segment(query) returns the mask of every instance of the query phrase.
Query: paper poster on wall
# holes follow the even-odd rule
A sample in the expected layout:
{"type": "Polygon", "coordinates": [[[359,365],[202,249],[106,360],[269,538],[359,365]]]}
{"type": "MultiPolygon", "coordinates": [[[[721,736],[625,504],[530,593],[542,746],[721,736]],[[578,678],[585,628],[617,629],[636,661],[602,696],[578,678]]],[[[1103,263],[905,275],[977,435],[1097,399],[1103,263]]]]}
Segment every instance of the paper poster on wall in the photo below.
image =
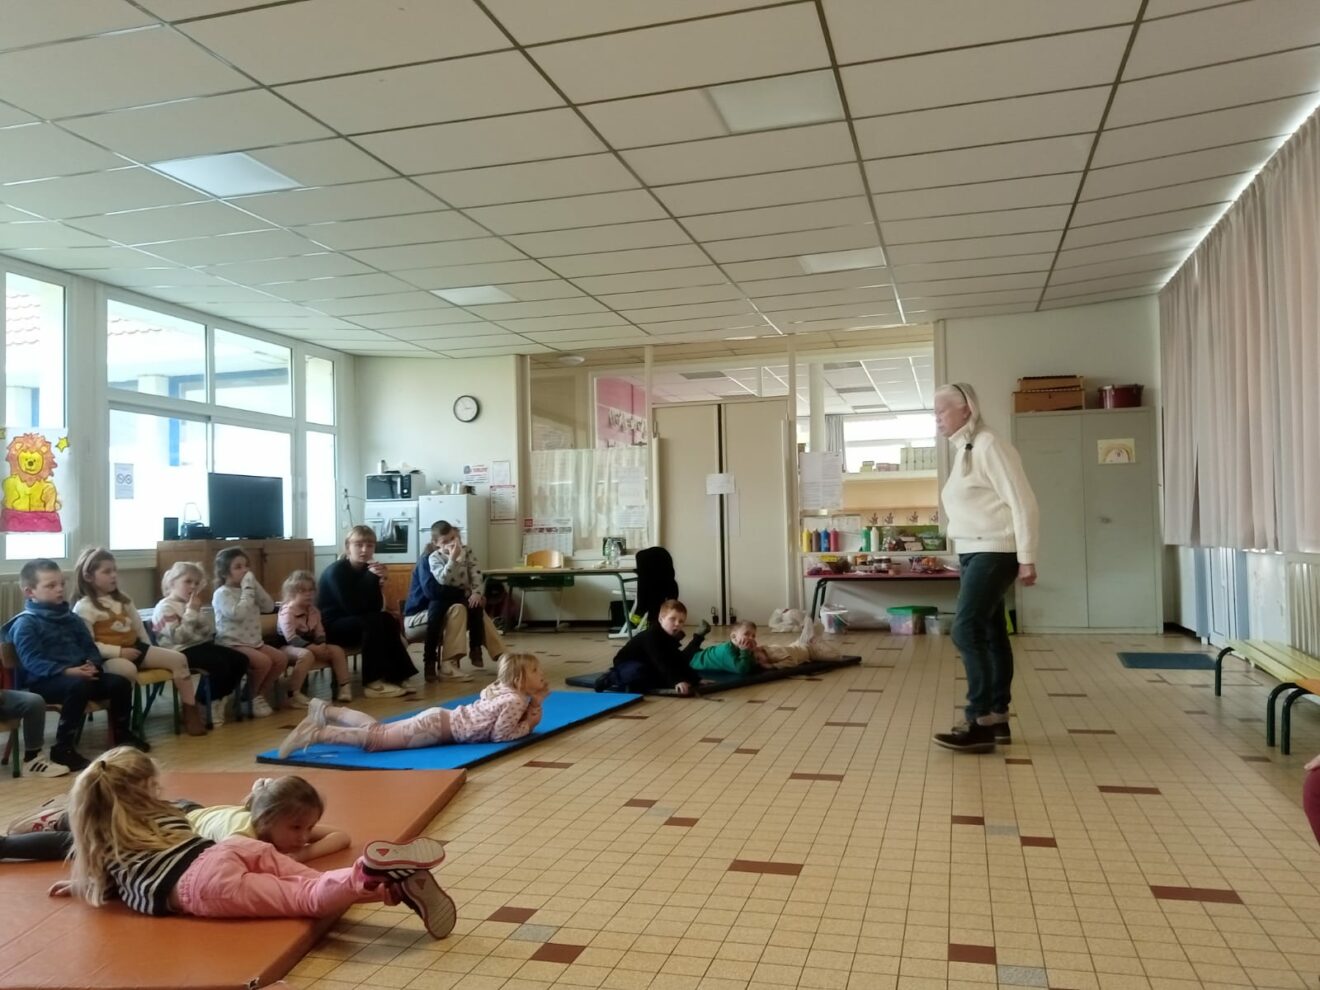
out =
{"type": "Polygon", "coordinates": [[[114,487],[114,499],[119,500],[132,500],[134,496],[134,466],[129,463],[114,463],[113,467],[114,487]]]}
{"type": "Polygon", "coordinates": [[[0,530],[7,532],[62,532],[59,512],[62,507],[57,486],[61,483],[55,451],[66,452],[69,446],[68,438],[61,429],[22,433],[9,441],[6,454],[9,473],[3,482],[3,506],[0,510],[0,530]],[[51,435],[58,438],[53,444],[50,439],[51,435]]]}
{"type": "Polygon", "coordinates": [[[490,479],[491,473],[490,464],[464,464],[463,469],[463,482],[472,485],[487,485],[491,483],[490,479]]]}
{"type": "Polygon", "coordinates": [[[634,506],[645,505],[647,498],[646,486],[643,482],[635,481],[621,481],[618,485],[618,502],[625,506],[634,506]]]}
{"type": "Polygon", "coordinates": [[[615,524],[622,529],[646,529],[648,522],[648,508],[643,505],[634,505],[620,507],[615,514],[615,524]]]}
{"type": "Polygon", "coordinates": [[[736,490],[734,475],[730,473],[715,473],[706,475],[706,495],[733,495],[736,490]]]}
{"type": "Polygon", "coordinates": [[[506,486],[512,484],[511,462],[506,460],[491,462],[490,471],[490,484],[493,486],[506,486]]]}
{"type": "Polygon", "coordinates": [[[517,520],[517,486],[509,484],[500,485],[492,484],[490,488],[490,522],[511,522],[517,520]]]}
{"type": "Polygon", "coordinates": [[[799,507],[804,510],[833,509],[842,506],[843,494],[842,458],[839,452],[803,452],[799,459],[799,507]]]}
{"type": "Polygon", "coordinates": [[[1136,462],[1135,440],[1131,438],[1123,439],[1104,439],[1097,441],[1098,449],[1098,464],[1130,464],[1136,462]]]}

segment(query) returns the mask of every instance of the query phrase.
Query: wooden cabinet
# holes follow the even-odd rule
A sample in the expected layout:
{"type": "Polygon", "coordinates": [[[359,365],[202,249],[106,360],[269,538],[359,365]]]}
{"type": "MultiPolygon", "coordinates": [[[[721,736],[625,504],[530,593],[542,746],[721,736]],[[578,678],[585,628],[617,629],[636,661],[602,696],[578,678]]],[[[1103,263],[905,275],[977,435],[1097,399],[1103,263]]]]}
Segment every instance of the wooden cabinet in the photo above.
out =
{"type": "Polygon", "coordinates": [[[156,568],[157,588],[165,572],[175,563],[185,561],[199,564],[207,576],[208,583],[214,584],[214,561],[217,554],[226,548],[241,547],[248,556],[251,568],[257,579],[274,600],[281,600],[283,582],[291,572],[300,569],[315,572],[313,541],[309,539],[269,539],[244,541],[220,540],[183,540],[158,542],[156,550],[156,568]]]}
{"type": "Polygon", "coordinates": [[[382,589],[385,610],[396,614],[402,617],[404,603],[408,596],[414,564],[391,563],[386,565],[388,573],[382,589]]]}

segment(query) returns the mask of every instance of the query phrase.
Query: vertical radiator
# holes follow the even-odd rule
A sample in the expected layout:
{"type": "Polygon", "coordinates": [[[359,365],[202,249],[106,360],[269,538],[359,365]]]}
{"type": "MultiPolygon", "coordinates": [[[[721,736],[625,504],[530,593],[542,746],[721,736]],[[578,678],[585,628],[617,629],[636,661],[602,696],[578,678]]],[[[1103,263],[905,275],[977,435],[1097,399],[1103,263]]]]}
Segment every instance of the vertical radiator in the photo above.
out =
{"type": "Polygon", "coordinates": [[[1293,647],[1315,656],[1320,656],[1320,559],[1289,559],[1287,566],[1287,577],[1290,641],[1293,647]]]}

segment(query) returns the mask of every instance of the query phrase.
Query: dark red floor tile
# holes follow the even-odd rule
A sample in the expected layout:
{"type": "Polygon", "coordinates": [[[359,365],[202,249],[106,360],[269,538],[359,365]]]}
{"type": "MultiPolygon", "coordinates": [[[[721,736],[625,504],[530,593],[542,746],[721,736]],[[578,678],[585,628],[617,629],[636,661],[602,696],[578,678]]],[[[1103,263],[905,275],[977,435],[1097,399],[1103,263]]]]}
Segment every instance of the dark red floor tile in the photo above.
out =
{"type": "Polygon", "coordinates": [[[569,964],[575,961],[587,946],[546,942],[529,958],[533,961],[539,961],[564,964],[569,964]]]}
{"type": "Polygon", "coordinates": [[[994,946],[974,945],[954,943],[948,943],[948,961],[989,965],[997,965],[997,954],[994,946]]]}
{"type": "Polygon", "coordinates": [[[511,905],[507,905],[498,909],[487,917],[487,921],[505,922],[517,924],[524,924],[536,913],[537,909],[516,907],[511,905]]]}

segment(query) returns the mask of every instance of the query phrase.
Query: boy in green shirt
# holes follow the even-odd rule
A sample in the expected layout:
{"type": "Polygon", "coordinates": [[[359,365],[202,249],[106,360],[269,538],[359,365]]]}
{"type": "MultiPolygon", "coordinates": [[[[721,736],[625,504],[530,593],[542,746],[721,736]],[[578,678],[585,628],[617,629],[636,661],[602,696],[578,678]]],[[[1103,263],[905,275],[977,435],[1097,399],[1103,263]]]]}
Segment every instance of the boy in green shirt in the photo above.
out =
{"type": "Polygon", "coordinates": [[[720,671],[746,675],[761,669],[794,667],[812,660],[837,659],[840,654],[836,647],[817,638],[818,623],[808,622],[798,640],[787,646],[760,646],[757,641],[757,628],[754,622],[742,620],[730,627],[730,641],[698,650],[689,661],[694,671],[720,671]]]}

